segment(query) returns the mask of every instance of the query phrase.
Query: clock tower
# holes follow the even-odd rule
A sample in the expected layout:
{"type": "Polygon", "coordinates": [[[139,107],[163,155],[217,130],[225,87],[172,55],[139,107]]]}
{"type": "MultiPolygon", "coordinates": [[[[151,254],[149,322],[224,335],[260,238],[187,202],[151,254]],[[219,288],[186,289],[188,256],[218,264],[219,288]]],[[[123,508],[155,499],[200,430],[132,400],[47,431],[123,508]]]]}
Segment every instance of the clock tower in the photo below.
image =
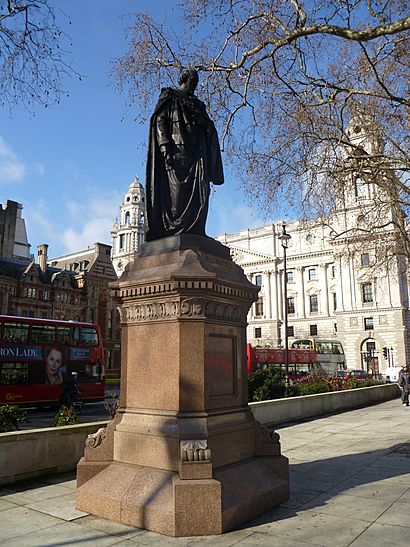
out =
{"type": "Polygon", "coordinates": [[[145,199],[145,192],[143,187],[136,176],[128,189],[120,206],[120,218],[116,220],[111,232],[112,244],[112,260],[117,276],[121,276],[126,265],[133,260],[144,240],[145,199]]]}

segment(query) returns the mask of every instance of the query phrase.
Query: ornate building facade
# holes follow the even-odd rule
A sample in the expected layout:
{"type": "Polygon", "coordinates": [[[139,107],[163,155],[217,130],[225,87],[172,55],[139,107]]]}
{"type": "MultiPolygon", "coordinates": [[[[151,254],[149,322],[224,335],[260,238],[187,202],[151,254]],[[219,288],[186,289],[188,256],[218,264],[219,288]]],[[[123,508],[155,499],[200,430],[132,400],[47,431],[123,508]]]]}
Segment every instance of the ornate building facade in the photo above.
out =
{"type": "Polygon", "coordinates": [[[112,262],[117,276],[120,277],[123,272],[126,265],[133,260],[144,240],[145,199],[145,192],[143,187],[136,176],[128,189],[120,206],[120,218],[116,220],[111,232],[112,244],[112,262]]]}
{"type": "Polygon", "coordinates": [[[111,260],[111,246],[103,243],[95,243],[94,247],[81,251],[50,259],[45,258],[49,267],[68,274],[73,278],[75,285],[81,292],[83,303],[81,310],[81,317],[83,321],[98,323],[101,330],[104,348],[106,353],[106,366],[109,375],[120,375],[120,324],[115,301],[113,300],[109,283],[117,279],[111,260]]]}
{"type": "MultiPolygon", "coordinates": [[[[248,278],[260,288],[259,299],[252,307],[248,317],[247,341],[254,345],[276,347],[285,347],[285,305],[288,313],[288,327],[289,345],[297,339],[337,339],[342,343],[348,368],[365,368],[370,357],[382,374],[388,366],[401,366],[410,360],[410,320],[408,270],[402,256],[392,254],[388,261],[384,251],[392,241],[391,226],[396,212],[384,195],[384,186],[354,174],[344,181],[343,191],[338,194],[335,208],[329,216],[316,222],[292,221],[285,226],[291,237],[287,251],[287,290],[284,294],[284,262],[283,249],[279,237],[282,232],[282,223],[268,225],[257,229],[219,236],[218,240],[230,247],[233,260],[243,267],[248,278]],[[378,229],[368,229],[366,222],[376,212],[380,220],[378,229]]],[[[365,148],[365,127],[355,124],[353,139],[362,139],[365,148]]]]}

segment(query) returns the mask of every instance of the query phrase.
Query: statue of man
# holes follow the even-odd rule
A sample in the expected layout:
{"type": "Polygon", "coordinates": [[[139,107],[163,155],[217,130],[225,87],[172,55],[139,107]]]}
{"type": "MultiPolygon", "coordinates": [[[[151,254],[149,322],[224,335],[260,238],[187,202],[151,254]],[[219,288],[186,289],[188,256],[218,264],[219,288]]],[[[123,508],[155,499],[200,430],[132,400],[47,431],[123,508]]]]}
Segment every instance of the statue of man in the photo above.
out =
{"type": "Polygon", "coordinates": [[[214,125],[208,115],[204,104],[194,94],[198,81],[198,74],[196,70],[191,69],[181,72],[178,89],[162,88],[159,100],[150,121],[148,152],[146,175],[146,227],[145,240],[150,241],[169,236],[186,233],[205,236],[205,225],[208,209],[210,182],[220,185],[224,182],[222,162],[217,133],[214,125]]]}

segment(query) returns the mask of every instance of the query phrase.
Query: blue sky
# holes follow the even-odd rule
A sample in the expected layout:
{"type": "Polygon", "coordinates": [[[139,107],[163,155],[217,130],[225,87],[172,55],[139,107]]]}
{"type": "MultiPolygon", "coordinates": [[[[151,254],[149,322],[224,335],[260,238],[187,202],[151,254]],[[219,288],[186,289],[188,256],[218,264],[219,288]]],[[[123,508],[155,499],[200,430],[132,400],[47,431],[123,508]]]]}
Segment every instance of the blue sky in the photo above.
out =
{"type": "MultiPolygon", "coordinates": [[[[11,114],[6,110],[0,110],[0,203],[10,199],[22,203],[29,241],[35,254],[38,243],[49,243],[49,256],[56,256],[86,248],[97,241],[110,243],[110,231],[117,215],[122,197],[136,174],[144,185],[147,125],[140,125],[135,120],[138,104],[129,109],[126,105],[126,95],[121,95],[108,83],[112,59],[121,55],[126,48],[125,30],[132,22],[132,16],[120,17],[138,11],[149,11],[164,21],[173,20],[172,6],[176,4],[175,0],[153,0],[149,2],[141,0],[49,0],[51,4],[61,9],[68,17],[61,16],[60,23],[70,36],[72,45],[69,57],[75,69],[84,76],[81,81],[71,78],[64,83],[70,94],[58,104],[47,108],[37,107],[34,115],[23,109],[15,109],[11,114]]],[[[226,172],[226,184],[213,192],[207,227],[208,234],[214,236],[221,233],[259,226],[267,222],[249,205],[235,180],[226,172]]]]}

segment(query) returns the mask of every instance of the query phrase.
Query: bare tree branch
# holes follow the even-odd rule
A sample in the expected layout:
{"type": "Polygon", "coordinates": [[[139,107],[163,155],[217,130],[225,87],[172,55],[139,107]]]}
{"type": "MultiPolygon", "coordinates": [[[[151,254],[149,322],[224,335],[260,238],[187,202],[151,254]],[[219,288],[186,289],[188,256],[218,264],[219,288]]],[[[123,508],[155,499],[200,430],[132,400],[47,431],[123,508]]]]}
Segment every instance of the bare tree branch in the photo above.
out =
{"type": "Polygon", "coordinates": [[[50,7],[48,0],[9,0],[0,3],[0,106],[8,106],[11,111],[16,106],[23,106],[32,111],[35,104],[46,106],[54,102],[59,102],[62,95],[66,94],[63,85],[64,77],[76,75],[80,77],[66,60],[66,52],[63,44],[67,42],[67,37],[58,26],[54,9],[50,7]]]}

